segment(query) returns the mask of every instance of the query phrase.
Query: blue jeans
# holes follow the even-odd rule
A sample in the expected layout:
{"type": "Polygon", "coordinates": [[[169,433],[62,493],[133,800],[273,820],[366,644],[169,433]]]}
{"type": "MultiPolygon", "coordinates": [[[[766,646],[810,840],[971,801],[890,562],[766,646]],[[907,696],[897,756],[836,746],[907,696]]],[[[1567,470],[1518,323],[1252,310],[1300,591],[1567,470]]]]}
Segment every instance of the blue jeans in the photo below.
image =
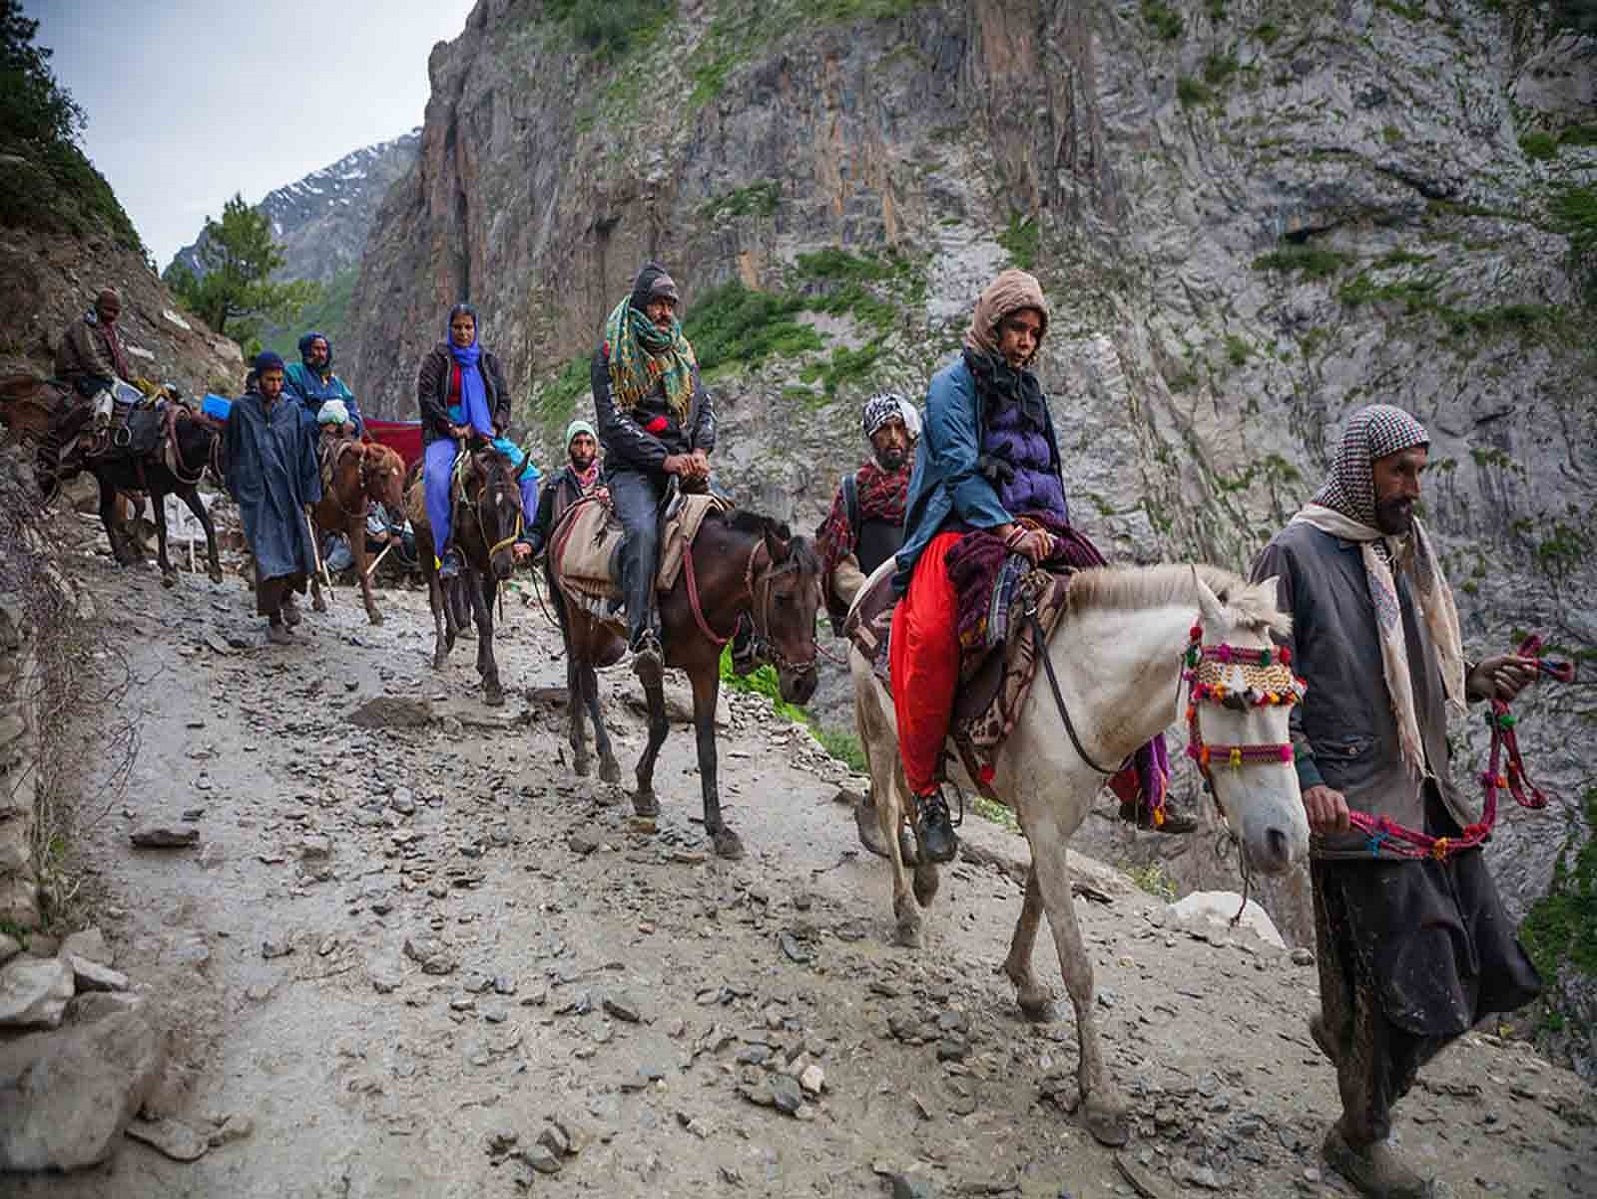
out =
{"type": "MultiPolygon", "coordinates": [[[[440,558],[449,546],[452,532],[450,494],[454,462],[457,451],[457,443],[447,438],[441,438],[428,444],[424,452],[424,485],[426,514],[432,532],[435,555],[440,558]]],[[[524,524],[529,528],[537,516],[539,475],[529,469],[519,480],[524,524]]]]}

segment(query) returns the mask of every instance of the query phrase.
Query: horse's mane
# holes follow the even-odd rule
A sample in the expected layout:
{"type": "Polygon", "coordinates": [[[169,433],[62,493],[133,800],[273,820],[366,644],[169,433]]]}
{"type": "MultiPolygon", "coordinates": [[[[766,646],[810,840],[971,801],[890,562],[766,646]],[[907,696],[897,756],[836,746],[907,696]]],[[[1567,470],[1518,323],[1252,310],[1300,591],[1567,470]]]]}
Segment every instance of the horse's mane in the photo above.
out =
{"type": "Polygon", "coordinates": [[[822,570],[821,562],[809,539],[803,536],[793,536],[787,523],[744,509],[734,509],[729,512],[714,512],[710,514],[735,532],[761,537],[769,534],[788,544],[788,560],[802,575],[818,577],[822,570]]]}
{"type": "Polygon", "coordinates": [[[1290,618],[1278,610],[1273,587],[1252,583],[1229,571],[1205,564],[1163,564],[1140,567],[1117,566],[1086,569],[1073,577],[1068,595],[1069,610],[1075,612],[1094,610],[1135,610],[1172,605],[1196,604],[1194,572],[1235,615],[1239,623],[1263,627],[1285,634],[1290,629],[1290,618]]]}
{"type": "Polygon", "coordinates": [[[370,441],[365,443],[367,456],[378,458],[383,465],[398,465],[403,473],[404,463],[403,456],[396,450],[379,442],[370,441]]]}

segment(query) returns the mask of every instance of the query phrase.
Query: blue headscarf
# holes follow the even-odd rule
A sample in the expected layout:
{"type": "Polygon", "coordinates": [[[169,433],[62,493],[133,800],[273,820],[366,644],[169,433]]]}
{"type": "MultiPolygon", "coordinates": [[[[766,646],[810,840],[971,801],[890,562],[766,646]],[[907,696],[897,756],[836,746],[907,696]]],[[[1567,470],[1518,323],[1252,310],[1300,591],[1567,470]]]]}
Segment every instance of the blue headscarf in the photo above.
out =
{"type": "Polygon", "coordinates": [[[491,438],[495,433],[483,379],[478,366],[482,352],[476,332],[477,316],[475,309],[468,304],[460,303],[452,308],[448,317],[451,325],[456,315],[471,314],[474,324],[473,342],[464,348],[455,344],[451,331],[447,341],[451,354],[461,373],[461,409],[466,422],[481,436],[491,438]]]}
{"type": "Polygon", "coordinates": [[[303,364],[308,368],[312,368],[309,357],[312,343],[318,339],[324,341],[327,346],[327,362],[319,369],[331,373],[333,361],[333,349],[330,338],[320,332],[312,331],[304,334],[298,341],[298,347],[303,364]]]}

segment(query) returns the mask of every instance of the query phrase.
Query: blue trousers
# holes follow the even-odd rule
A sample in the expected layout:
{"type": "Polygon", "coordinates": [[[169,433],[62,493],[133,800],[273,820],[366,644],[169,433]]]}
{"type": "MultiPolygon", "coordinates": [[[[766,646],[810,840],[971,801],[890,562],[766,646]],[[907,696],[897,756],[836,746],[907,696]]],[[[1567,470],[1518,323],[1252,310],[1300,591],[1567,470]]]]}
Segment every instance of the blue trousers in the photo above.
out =
{"type": "MultiPolygon", "coordinates": [[[[436,554],[440,558],[445,548],[449,546],[452,533],[450,495],[453,465],[457,451],[456,442],[445,437],[429,443],[424,452],[424,474],[425,505],[436,554]]],[[[519,480],[525,526],[530,527],[536,518],[539,476],[529,469],[519,480]]]]}

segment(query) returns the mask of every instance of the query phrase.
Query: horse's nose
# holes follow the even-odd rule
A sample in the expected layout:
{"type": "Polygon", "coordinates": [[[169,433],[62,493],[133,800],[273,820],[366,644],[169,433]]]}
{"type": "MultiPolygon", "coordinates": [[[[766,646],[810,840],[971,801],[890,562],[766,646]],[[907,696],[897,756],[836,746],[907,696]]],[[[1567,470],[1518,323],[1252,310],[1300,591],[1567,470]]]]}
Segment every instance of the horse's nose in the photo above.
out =
{"type": "Polygon", "coordinates": [[[1265,861],[1259,864],[1261,869],[1268,873],[1277,873],[1285,870],[1291,863],[1291,841],[1287,833],[1280,828],[1272,826],[1265,831],[1265,861]]]}

